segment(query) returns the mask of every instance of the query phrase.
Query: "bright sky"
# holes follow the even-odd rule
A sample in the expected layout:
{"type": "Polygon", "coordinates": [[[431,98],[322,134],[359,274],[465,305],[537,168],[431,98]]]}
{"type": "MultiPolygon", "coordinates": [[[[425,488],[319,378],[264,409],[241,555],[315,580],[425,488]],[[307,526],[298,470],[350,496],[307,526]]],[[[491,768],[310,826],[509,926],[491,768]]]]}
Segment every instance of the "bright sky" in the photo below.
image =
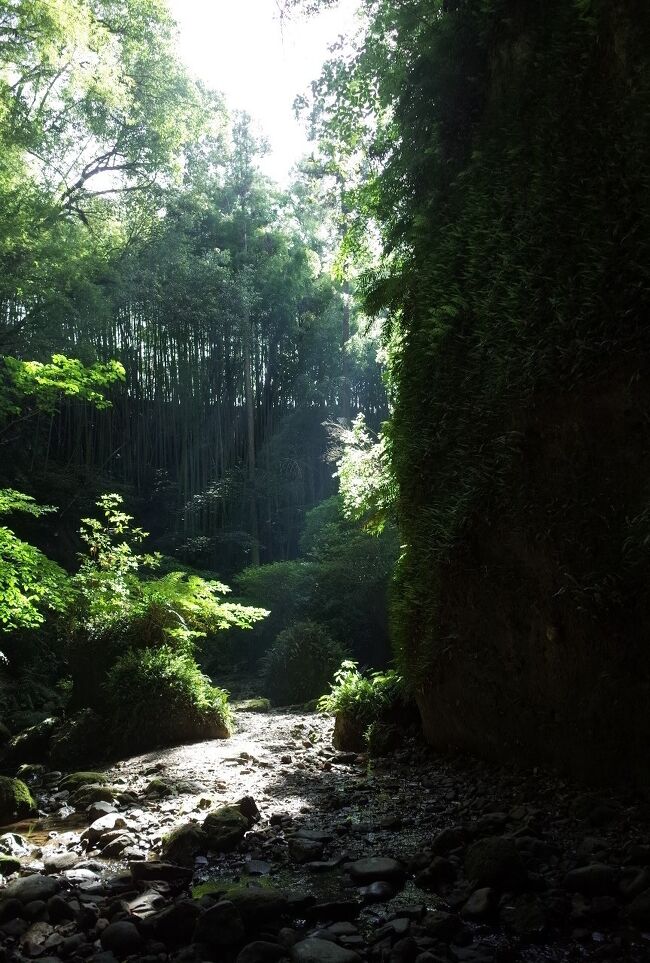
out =
{"type": "Polygon", "coordinates": [[[304,130],[293,114],[292,106],[296,95],[306,92],[311,81],[318,76],[331,44],[342,34],[349,34],[354,28],[357,0],[340,0],[338,7],[305,21],[280,22],[276,0],[169,0],[170,8],[180,28],[180,51],[191,72],[212,88],[223,92],[230,107],[247,111],[254,118],[271,147],[271,154],[262,162],[265,172],[282,183],[286,183],[290,169],[309,148],[304,130]]]}

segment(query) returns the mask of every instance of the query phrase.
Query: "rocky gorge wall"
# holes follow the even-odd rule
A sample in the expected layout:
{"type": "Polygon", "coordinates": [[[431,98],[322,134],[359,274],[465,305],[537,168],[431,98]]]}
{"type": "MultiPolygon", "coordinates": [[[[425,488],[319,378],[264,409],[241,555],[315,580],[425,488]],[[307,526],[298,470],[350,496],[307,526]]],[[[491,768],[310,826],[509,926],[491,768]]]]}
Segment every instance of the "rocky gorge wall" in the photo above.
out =
{"type": "Polygon", "coordinates": [[[398,39],[411,46],[395,116],[408,137],[392,166],[410,188],[408,253],[397,282],[400,296],[393,373],[395,406],[389,435],[403,548],[393,593],[393,634],[400,668],[417,698],[427,738],[437,747],[470,750],[495,759],[552,764],[583,780],[650,786],[650,660],[648,656],[650,550],[650,343],[648,323],[650,299],[650,9],[636,0],[549,0],[548,4],[502,0],[479,5],[453,1],[438,18],[398,39]]]}
{"type": "Polygon", "coordinates": [[[428,741],[442,749],[466,749],[500,760],[514,759],[532,764],[546,762],[590,783],[620,782],[650,789],[650,663],[647,638],[650,615],[647,556],[648,482],[650,475],[650,395],[647,383],[621,372],[572,396],[538,399],[530,413],[519,464],[511,479],[512,502],[504,506],[497,521],[477,518],[448,564],[433,571],[431,589],[440,600],[427,674],[418,687],[417,699],[428,741]]]}

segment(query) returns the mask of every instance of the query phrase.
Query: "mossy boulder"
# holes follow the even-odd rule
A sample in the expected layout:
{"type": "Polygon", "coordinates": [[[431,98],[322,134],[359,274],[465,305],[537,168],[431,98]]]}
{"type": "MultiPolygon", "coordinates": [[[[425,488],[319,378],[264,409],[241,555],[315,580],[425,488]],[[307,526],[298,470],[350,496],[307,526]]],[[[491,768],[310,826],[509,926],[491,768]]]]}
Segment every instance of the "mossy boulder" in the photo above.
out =
{"type": "Polygon", "coordinates": [[[27,785],[20,780],[0,776],[0,825],[8,824],[17,818],[26,816],[36,811],[36,805],[27,785]]]}
{"type": "Polygon", "coordinates": [[[266,924],[275,922],[283,917],[287,913],[288,903],[286,896],[271,887],[246,887],[242,886],[230,889],[225,897],[236,907],[247,929],[257,929],[266,924]]]}
{"type": "Polygon", "coordinates": [[[238,805],[227,805],[211,813],[205,818],[202,829],[207,848],[215,852],[230,852],[240,843],[250,826],[250,821],[242,812],[238,805]]]}
{"type": "Polygon", "coordinates": [[[108,782],[107,777],[102,773],[90,771],[82,771],[69,774],[60,782],[60,789],[73,792],[84,786],[103,786],[108,782]]]}
{"type": "Polygon", "coordinates": [[[200,826],[196,823],[189,823],[176,828],[162,839],[162,852],[164,859],[183,866],[192,866],[197,855],[208,848],[206,838],[200,826]]]}
{"type": "Polygon", "coordinates": [[[144,791],[144,795],[147,797],[162,798],[171,796],[175,794],[177,790],[176,785],[170,781],[163,779],[159,777],[155,777],[149,782],[144,791]]]}

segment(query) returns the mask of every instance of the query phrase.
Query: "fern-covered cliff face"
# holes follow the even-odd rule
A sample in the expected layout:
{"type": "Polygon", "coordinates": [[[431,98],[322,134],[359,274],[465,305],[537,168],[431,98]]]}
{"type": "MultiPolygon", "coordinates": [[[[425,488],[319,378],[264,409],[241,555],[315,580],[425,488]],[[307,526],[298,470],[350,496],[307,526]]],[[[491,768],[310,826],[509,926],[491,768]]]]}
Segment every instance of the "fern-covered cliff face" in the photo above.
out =
{"type": "Polygon", "coordinates": [[[465,3],[431,27],[431,42],[418,44],[398,111],[403,131],[414,131],[401,163],[431,154],[428,183],[414,176],[420,214],[403,271],[403,346],[395,364],[396,404],[391,446],[400,488],[400,517],[407,547],[395,595],[394,623],[402,661],[418,694],[427,733],[435,743],[554,760],[588,777],[624,774],[634,761],[647,768],[643,744],[648,735],[647,597],[649,514],[648,333],[650,212],[648,15],[635,3],[492,3],[490,13],[470,15],[465,3]],[[414,104],[420,112],[435,74],[446,98],[430,93],[432,123],[427,131],[415,123],[414,104]],[[440,59],[455,43],[456,76],[440,76],[440,59]]]}
{"type": "Polygon", "coordinates": [[[357,193],[359,215],[378,221],[384,240],[384,259],[365,279],[368,306],[391,314],[387,337],[395,409],[386,440],[399,492],[397,509],[405,547],[394,592],[393,623],[401,667],[419,698],[428,736],[439,744],[556,760],[589,776],[606,744],[614,747],[608,764],[624,767],[638,754],[633,740],[648,728],[644,688],[650,679],[643,644],[647,628],[648,537],[650,533],[648,465],[648,306],[650,302],[650,13],[638,0],[484,0],[426,0],[405,4],[367,0],[370,28],[357,57],[333,75],[353,113],[363,89],[378,118],[367,155],[376,172],[357,193]]]}

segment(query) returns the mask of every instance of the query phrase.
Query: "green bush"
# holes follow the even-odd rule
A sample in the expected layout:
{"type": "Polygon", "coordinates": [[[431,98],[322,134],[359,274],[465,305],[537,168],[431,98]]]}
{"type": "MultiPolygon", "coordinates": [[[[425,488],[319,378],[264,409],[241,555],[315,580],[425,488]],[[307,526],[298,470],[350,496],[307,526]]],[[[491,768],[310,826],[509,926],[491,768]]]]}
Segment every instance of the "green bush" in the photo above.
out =
{"type": "Polygon", "coordinates": [[[355,662],[345,660],[336,674],[329,693],[319,700],[319,710],[336,714],[336,721],[333,736],[334,745],[341,750],[360,752],[366,750],[372,755],[383,755],[397,747],[401,741],[400,729],[412,719],[412,708],[405,702],[401,677],[395,671],[362,673],[355,662]]]}
{"type": "Polygon", "coordinates": [[[271,617],[256,625],[248,635],[250,655],[265,653],[278,633],[297,621],[312,619],[325,627],[330,634],[364,663],[384,665],[390,657],[387,609],[388,586],[399,549],[399,540],[394,526],[386,525],[382,533],[375,535],[363,530],[358,524],[344,517],[342,501],[338,496],[324,501],[307,513],[300,545],[302,556],[300,560],[282,562],[246,569],[236,578],[236,585],[243,598],[271,610],[271,617]]]}
{"type": "Polygon", "coordinates": [[[236,591],[246,600],[270,610],[270,616],[254,625],[251,632],[233,631],[233,649],[236,649],[237,656],[256,660],[270,648],[277,635],[293,622],[304,619],[309,611],[315,584],[319,574],[317,565],[302,560],[290,560],[245,568],[234,580],[236,591]]]}
{"type": "Polygon", "coordinates": [[[319,710],[336,714],[345,713],[367,726],[377,721],[401,701],[403,689],[401,677],[393,670],[365,674],[360,671],[356,662],[346,660],[335,674],[330,693],[321,697],[319,704],[319,710]]]}
{"type": "Polygon", "coordinates": [[[106,688],[108,706],[114,734],[115,749],[143,750],[158,745],[179,743],[207,738],[222,738],[228,736],[231,717],[227,693],[213,686],[189,654],[175,651],[169,645],[155,648],[132,649],[120,658],[108,673],[106,688]]]}
{"type": "Polygon", "coordinates": [[[217,581],[204,579],[189,571],[173,571],[156,578],[142,576],[141,571],[158,567],[159,557],[139,553],[133,548],[145,538],[145,533],[132,526],[132,517],[122,512],[120,496],[107,494],[98,502],[104,518],[85,519],[81,534],[89,549],[73,582],[77,597],[76,609],[70,625],[69,667],[73,685],[71,705],[74,710],[90,707],[104,714],[108,712],[106,680],[113,668],[131,652],[136,650],[161,649],[184,657],[183,667],[192,667],[202,676],[193,658],[195,643],[231,626],[247,628],[267,614],[264,610],[223,600],[230,588],[217,581]]]}
{"type": "Polygon", "coordinates": [[[333,678],[335,671],[345,654],[342,646],[331,637],[323,626],[311,621],[303,621],[295,624],[279,634],[272,647],[263,660],[263,670],[264,690],[274,704],[281,705],[304,703],[321,695],[333,678]]]}

